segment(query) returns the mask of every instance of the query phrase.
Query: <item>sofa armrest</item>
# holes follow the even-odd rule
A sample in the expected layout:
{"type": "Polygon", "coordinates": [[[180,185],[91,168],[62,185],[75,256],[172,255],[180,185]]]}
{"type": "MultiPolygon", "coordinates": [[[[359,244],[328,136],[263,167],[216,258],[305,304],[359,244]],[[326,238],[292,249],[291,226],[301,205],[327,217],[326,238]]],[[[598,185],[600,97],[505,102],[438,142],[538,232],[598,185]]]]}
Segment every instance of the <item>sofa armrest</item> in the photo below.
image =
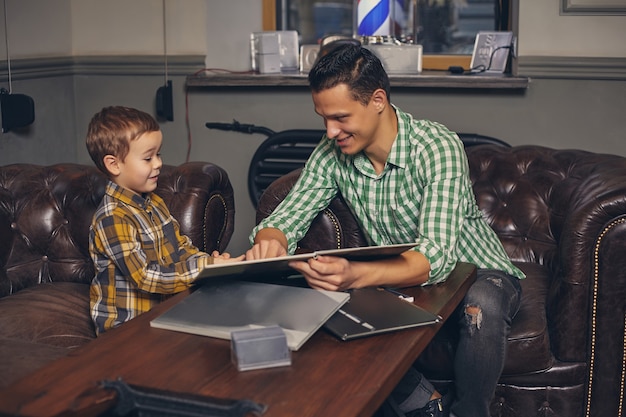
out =
{"type": "MultiPolygon", "coordinates": [[[[572,170],[581,181],[571,191],[565,186],[554,199],[562,204],[555,208],[555,214],[562,211],[564,220],[561,230],[559,249],[559,269],[549,295],[548,310],[553,338],[555,355],[563,360],[589,360],[589,396],[593,389],[607,398],[620,398],[617,381],[622,381],[621,392],[623,396],[626,340],[624,335],[626,303],[626,258],[624,250],[626,246],[626,158],[607,155],[588,154],[577,158],[572,170]]],[[[598,407],[600,402],[593,401],[598,407]]]]}
{"type": "Polygon", "coordinates": [[[233,189],[226,171],[215,164],[203,162],[190,162],[177,166],[163,166],[157,188],[156,193],[164,199],[172,215],[179,221],[182,233],[186,234],[200,250],[210,253],[214,250],[221,252],[225,250],[232,236],[234,229],[234,217],[235,213],[233,189]]]}
{"type": "MultiPolygon", "coordinates": [[[[615,315],[615,311],[624,311],[626,304],[626,258],[623,254],[626,238],[626,158],[610,155],[595,154],[581,151],[561,151],[553,155],[567,167],[568,177],[554,187],[551,200],[551,219],[554,236],[558,244],[557,255],[553,266],[554,276],[548,297],[548,311],[554,353],[559,359],[567,361],[585,360],[586,355],[595,351],[597,338],[624,331],[624,314],[615,315]]],[[[614,352],[623,348],[623,340],[615,340],[616,344],[610,349],[614,352]]]]}
{"type": "MultiPolygon", "coordinates": [[[[586,363],[588,368],[587,402],[591,408],[614,406],[616,399],[623,398],[624,385],[614,381],[624,381],[625,358],[626,264],[626,158],[577,150],[558,150],[537,146],[522,146],[509,149],[482,148],[468,149],[473,186],[481,209],[514,260],[522,262],[534,262],[545,266],[550,270],[546,308],[552,353],[557,360],[566,363],[586,363]]],[[[600,412],[596,415],[614,415],[600,412]]]]}

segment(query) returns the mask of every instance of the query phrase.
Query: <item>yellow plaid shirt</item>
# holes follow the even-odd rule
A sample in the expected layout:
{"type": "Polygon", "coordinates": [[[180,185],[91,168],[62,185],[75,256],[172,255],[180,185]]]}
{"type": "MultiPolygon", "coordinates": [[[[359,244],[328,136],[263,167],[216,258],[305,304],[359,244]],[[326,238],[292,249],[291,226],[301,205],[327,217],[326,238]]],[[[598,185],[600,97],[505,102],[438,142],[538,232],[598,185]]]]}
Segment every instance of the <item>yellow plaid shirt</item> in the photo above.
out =
{"type": "Polygon", "coordinates": [[[169,295],[185,290],[206,265],[213,263],[213,258],[195,247],[187,236],[181,234],[178,222],[173,218],[163,200],[154,193],[142,196],[109,182],[103,199],[94,216],[90,230],[89,247],[96,271],[90,290],[91,314],[98,333],[104,332],[149,310],[169,295]]]}

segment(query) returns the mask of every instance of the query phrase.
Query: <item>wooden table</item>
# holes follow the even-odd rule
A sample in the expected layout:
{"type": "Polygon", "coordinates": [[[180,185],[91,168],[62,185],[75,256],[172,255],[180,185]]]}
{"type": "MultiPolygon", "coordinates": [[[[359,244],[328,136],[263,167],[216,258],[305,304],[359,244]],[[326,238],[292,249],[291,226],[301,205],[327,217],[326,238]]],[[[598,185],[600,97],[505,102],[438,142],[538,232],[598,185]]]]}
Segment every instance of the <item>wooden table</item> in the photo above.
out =
{"type": "MultiPolygon", "coordinates": [[[[0,392],[0,415],[46,416],[67,415],[96,415],[107,408],[97,402],[115,398],[111,391],[96,389],[101,381],[121,378],[129,384],[182,393],[188,393],[228,399],[246,399],[268,406],[264,416],[325,416],[360,417],[373,415],[403,375],[427,345],[442,324],[394,332],[347,342],[342,342],[323,330],[319,331],[296,352],[292,352],[292,366],[240,372],[231,361],[230,341],[152,328],[149,322],[189,293],[185,292],[174,297],[150,311],[107,333],[0,392]],[[85,408],[90,410],[73,414],[67,410],[85,408]]],[[[414,296],[417,304],[447,320],[475,278],[474,265],[460,263],[444,284],[406,289],[406,293],[414,296]]]]}

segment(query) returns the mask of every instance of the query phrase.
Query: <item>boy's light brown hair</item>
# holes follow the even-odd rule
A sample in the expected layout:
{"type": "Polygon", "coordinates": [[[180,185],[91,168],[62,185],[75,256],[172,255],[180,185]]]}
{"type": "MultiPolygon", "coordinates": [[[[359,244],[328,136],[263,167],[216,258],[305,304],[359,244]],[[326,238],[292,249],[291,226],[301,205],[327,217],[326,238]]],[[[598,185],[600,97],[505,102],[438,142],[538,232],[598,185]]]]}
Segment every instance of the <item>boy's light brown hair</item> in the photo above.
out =
{"type": "Polygon", "coordinates": [[[160,127],[157,121],[148,113],[132,108],[120,106],[112,106],[104,108],[93,116],[88,127],[86,139],[86,146],[91,158],[98,169],[110,177],[110,174],[104,165],[104,157],[111,154],[123,161],[129,152],[130,142],[136,139],[145,133],[159,131],[160,127]]]}

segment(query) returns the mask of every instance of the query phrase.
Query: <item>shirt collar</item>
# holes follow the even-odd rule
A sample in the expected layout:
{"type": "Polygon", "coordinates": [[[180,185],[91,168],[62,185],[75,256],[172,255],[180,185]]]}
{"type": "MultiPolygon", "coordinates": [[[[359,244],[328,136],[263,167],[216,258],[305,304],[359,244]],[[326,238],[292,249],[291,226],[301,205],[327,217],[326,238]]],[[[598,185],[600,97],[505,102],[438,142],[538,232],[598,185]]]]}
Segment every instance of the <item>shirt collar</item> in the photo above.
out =
{"type": "MultiPolygon", "coordinates": [[[[386,161],[386,165],[383,172],[387,171],[389,165],[393,165],[400,168],[404,168],[409,165],[410,151],[409,153],[410,146],[408,137],[408,133],[410,128],[410,116],[402,111],[394,105],[392,105],[395,112],[398,124],[398,132],[386,161]]],[[[365,167],[371,167],[371,165],[364,153],[361,152],[355,156],[355,165],[363,172],[367,172],[371,174],[374,173],[365,167]]]]}
{"type": "Polygon", "coordinates": [[[394,165],[400,168],[405,168],[409,163],[408,159],[410,156],[408,134],[410,127],[410,119],[409,115],[403,112],[393,104],[392,106],[396,115],[398,126],[398,132],[387,159],[387,163],[394,165]]]}
{"type": "Polygon", "coordinates": [[[390,165],[404,169],[411,164],[410,138],[409,133],[411,129],[412,120],[412,116],[392,104],[391,105],[395,112],[398,124],[398,132],[386,161],[385,167],[380,176],[377,176],[372,167],[371,163],[363,151],[351,156],[342,154],[338,146],[333,142],[337,153],[342,160],[346,161],[350,161],[356,169],[364,175],[374,178],[383,176],[390,168],[390,165]]]}
{"type": "Polygon", "coordinates": [[[109,180],[106,190],[107,194],[116,199],[121,201],[126,204],[140,209],[147,210],[151,205],[151,193],[149,193],[142,195],[137,194],[109,180]]]}

